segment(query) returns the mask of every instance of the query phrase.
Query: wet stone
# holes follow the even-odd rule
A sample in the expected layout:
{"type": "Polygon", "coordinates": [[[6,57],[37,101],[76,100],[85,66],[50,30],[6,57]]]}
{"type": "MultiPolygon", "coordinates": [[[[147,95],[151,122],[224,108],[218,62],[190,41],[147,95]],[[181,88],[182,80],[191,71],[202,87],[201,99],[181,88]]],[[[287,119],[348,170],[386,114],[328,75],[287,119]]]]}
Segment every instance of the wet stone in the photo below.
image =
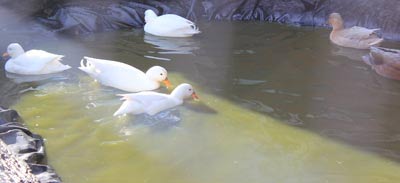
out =
{"type": "Polygon", "coordinates": [[[1,153],[1,159],[4,160],[5,164],[0,164],[0,169],[6,170],[8,171],[1,171],[5,173],[0,175],[0,180],[15,182],[38,182],[54,183],[61,182],[60,178],[50,166],[43,164],[46,159],[43,138],[40,136],[32,133],[21,123],[21,119],[16,111],[13,110],[0,108],[0,139],[2,145],[7,146],[1,150],[7,150],[12,155],[7,155],[7,153],[1,153]],[[10,181],[8,177],[14,177],[14,179],[10,181]],[[34,176],[34,178],[29,179],[29,175],[34,176]],[[20,176],[16,176],[11,174],[21,174],[20,176]],[[21,176],[23,179],[16,179],[21,176]],[[29,174],[27,175],[21,175],[23,174],[29,174]]]}

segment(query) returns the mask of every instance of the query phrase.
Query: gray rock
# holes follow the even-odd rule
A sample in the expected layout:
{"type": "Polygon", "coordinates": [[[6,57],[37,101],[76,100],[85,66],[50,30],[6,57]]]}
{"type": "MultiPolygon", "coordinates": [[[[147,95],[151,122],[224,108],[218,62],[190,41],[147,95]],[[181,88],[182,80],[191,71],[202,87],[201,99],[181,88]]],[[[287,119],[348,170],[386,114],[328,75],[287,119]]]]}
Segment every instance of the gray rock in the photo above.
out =
{"type": "MultiPolygon", "coordinates": [[[[46,156],[45,151],[44,142],[42,137],[31,132],[21,123],[21,119],[16,111],[8,109],[4,109],[0,107],[0,140],[6,144],[9,151],[18,156],[18,159],[26,162],[30,168],[33,175],[35,175],[39,182],[45,183],[49,182],[54,183],[61,182],[60,178],[50,166],[46,165],[46,156]]],[[[0,176],[0,180],[2,179],[0,176]]]]}

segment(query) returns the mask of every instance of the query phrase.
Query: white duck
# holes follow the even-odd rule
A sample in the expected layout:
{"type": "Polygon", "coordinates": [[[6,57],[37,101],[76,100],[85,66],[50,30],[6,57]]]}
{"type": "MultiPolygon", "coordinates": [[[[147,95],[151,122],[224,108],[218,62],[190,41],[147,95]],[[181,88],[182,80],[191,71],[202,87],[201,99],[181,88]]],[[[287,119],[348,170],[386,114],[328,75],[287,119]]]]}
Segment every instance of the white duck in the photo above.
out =
{"type": "Polygon", "coordinates": [[[5,67],[5,71],[12,73],[26,75],[34,75],[47,74],[60,72],[68,69],[72,67],[63,64],[59,61],[65,56],[50,53],[42,50],[30,50],[25,52],[21,45],[17,43],[11,43],[7,48],[7,52],[3,54],[3,57],[10,56],[11,58],[6,62],[5,67]]]}
{"type": "Polygon", "coordinates": [[[184,99],[191,97],[194,99],[199,99],[195,92],[193,88],[190,84],[183,83],[173,90],[171,94],[163,94],[150,91],[131,94],[121,94],[117,96],[122,96],[121,100],[125,100],[118,110],[114,113],[114,117],[115,116],[128,113],[134,114],[138,114],[145,113],[151,115],[157,114],[162,111],[182,104],[184,99]]]}
{"type": "Polygon", "coordinates": [[[145,13],[145,21],[146,23],[144,27],[144,31],[151,34],[158,36],[171,37],[189,37],[195,34],[201,33],[200,32],[197,26],[192,22],[180,16],[173,14],[167,14],[159,16],[157,16],[155,12],[151,10],[146,10],[145,13]]]}
{"type": "Polygon", "coordinates": [[[115,61],[92,58],[88,57],[84,57],[81,61],[79,69],[85,72],[97,81],[106,86],[114,87],[118,89],[130,92],[136,92],[154,90],[160,87],[160,82],[163,82],[168,89],[171,85],[167,77],[167,70],[160,66],[154,66],[147,70],[147,72],[145,73],[127,64],[115,61]]]}

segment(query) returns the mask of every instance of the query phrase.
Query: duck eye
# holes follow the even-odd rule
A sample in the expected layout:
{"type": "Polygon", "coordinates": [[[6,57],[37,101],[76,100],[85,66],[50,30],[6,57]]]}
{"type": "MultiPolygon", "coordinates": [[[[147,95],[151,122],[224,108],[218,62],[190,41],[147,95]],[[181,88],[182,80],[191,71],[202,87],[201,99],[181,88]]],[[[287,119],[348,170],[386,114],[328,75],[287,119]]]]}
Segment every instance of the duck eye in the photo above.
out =
{"type": "Polygon", "coordinates": [[[189,89],[189,91],[192,91],[192,89],[189,89]]]}
{"type": "Polygon", "coordinates": [[[161,77],[163,74],[164,73],[160,73],[161,77]]]}

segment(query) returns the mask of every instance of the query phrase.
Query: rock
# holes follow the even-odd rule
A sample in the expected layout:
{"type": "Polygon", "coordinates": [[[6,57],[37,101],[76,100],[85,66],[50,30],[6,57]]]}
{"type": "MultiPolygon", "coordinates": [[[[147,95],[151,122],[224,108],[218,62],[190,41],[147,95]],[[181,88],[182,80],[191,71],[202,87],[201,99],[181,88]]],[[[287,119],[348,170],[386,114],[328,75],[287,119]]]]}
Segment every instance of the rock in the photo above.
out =
{"type": "Polygon", "coordinates": [[[39,180],[32,173],[32,171],[26,162],[22,161],[18,158],[16,154],[9,150],[8,146],[3,142],[0,139],[0,182],[20,182],[39,183],[39,180]]]}
{"type": "MultiPolygon", "coordinates": [[[[32,133],[21,123],[21,119],[16,111],[13,110],[0,108],[0,141],[7,145],[7,149],[14,154],[18,156],[18,160],[22,160],[27,163],[30,168],[30,172],[35,175],[39,182],[50,182],[54,183],[61,182],[61,179],[57,175],[53,169],[47,165],[45,165],[46,161],[46,157],[43,138],[40,136],[32,133]]],[[[5,175],[0,178],[1,181],[5,175]]],[[[27,182],[26,180],[21,182],[27,182]]],[[[0,167],[1,170],[1,164],[0,167]]]]}
{"type": "Polygon", "coordinates": [[[17,112],[13,110],[8,109],[4,109],[0,108],[0,125],[2,125],[6,123],[15,122],[21,121],[21,119],[17,112]]]}
{"type": "Polygon", "coordinates": [[[34,164],[33,163],[29,164],[29,166],[31,169],[33,174],[35,174],[41,182],[52,183],[60,183],[61,181],[58,175],[56,174],[54,169],[47,165],[39,164],[34,164]],[[47,173],[42,173],[44,172],[49,172],[47,173]]]}
{"type": "Polygon", "coordinates": [[[41,11],[43,11],[43,8],[47,1],[48,0],[26,0],[22,1],[8,0],[0,0],[0,7],[6,7],[15,11],[22,17],[30,17],[41,11]]]}

